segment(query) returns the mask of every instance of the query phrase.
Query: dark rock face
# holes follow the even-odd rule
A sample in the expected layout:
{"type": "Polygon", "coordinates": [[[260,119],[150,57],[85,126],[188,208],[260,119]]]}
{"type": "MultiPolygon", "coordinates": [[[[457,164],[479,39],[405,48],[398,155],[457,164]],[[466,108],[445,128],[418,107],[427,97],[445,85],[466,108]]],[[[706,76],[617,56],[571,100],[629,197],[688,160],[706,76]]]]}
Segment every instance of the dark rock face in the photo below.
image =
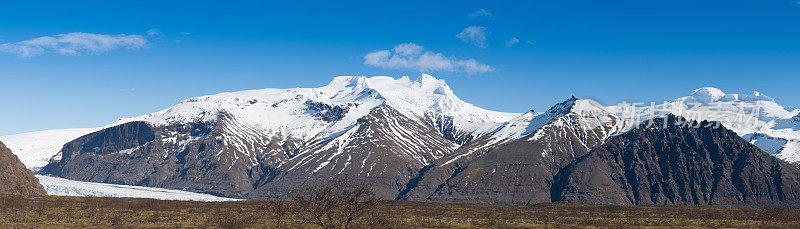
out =
{"type": "Polygon", "coordinates": [[[46,195],[46,192],[32,172],[25,167],[15,154],[1,142],[0,143],[0,195],[46,195]]]}
{"type": "Polygon", "coordinates": [[[62,157],[60,161],[49,164],[42,169],[40,173],[58,176],[63,176],[66,178],[87,177],[93,181],[105,180],[97,178],[97,176],[103,176],[109,172],[113,171],[114,167],[106,163],[112,158],[115,158],[115,153],[128,149],[138,147],[154,139],[154,134],[152,128],[147,124],[143,122],[132,122],[106,129],[83,136],[64,145],[61,151],[62,157]],[[101,170],[105,172],[100,173],[96,173],[101,170]]]}
{"type": "Polygon", "coordinates": [[[714,122],[688,122],[680,117],[669,116],[646,122],[635,129],[612,139],[576,161],[561,171],[556,184],[552,187],[553,201],[563,201],[580,203],[633,205],[646,204],[702,205],[722,205],[756,207],[769,206],[779,206],[800,207],[800,171],[797,167],[769,155],[743,139],[731,131],[714,122]]]}
{"type": "Polygon", "coordinates": [[[269,164],[279,158],[288,158],[287,154],[279,153],[267,155],[270,149],[291,149],[291,146],[271,144],[275,142],[256,134],[247,136],[249,141],[246,147],[236,146],[230,142],[241,142],[245,136],[226,134],[231,131],[239,133],[244,132],[231,117],[221,113],[215,122],[201,122],[154,127],[144,122],[132,122],[112,127],[81,137],[66,144],[62,150],[62,157],[60,161],[54,162],[43,168],[39,173],[57,176],[74,180],[155,187],[192,191],[231,197],[243,198],[253,190],[252,180],[260,178],[252,175],[251,164],[269,164]]]}

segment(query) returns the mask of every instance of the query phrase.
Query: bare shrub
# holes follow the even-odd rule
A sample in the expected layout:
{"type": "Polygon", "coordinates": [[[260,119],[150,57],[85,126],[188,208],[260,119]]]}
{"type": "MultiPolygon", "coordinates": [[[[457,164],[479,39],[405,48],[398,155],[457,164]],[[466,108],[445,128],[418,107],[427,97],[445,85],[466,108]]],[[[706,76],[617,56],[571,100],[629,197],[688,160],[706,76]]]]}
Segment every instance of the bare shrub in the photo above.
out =
{"type": "Polygon", "coordinates": [[[290,211],[294,208],[294,204],[290,201],[278,200],[267,200],[261,207],[261,212],[263,212],[267,217],[276,229],[287,228],[289,227],[286,224],[285,220],[289,215],[290,211]]]}
{"type": "Polygon", "coordinates": [[[297,203],[300,216],[303,220],[303,223],[313,224],[327,229],[346,228],[353,228],[369,210],[376,206],[377,202],[371,186],[364,184],[354,185],[348,178],[332,178],[322,185],[317,187],[306,188],[296,195],[294,199],[297,203]]]}

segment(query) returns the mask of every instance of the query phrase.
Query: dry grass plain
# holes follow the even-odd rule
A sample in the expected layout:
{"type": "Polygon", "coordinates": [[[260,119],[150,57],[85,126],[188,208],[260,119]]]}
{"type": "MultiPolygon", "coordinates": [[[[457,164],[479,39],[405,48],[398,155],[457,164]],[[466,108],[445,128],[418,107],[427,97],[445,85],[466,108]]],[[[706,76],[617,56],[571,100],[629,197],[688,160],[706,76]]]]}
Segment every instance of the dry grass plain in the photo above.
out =
{"type": "MultiPolygon", "coordinates": [[[[560,203],[539,204],[531,206],[505,206],[482,204],[450,204],[392,201],[382,201],[354,227],[359,228],[569,228],[585,227],[606,228],[656,227],[673,228],[800,228],[800,210],[775,209],[750,209],[719,207],[639,206],[584,205],[560,203]]],[[[222,202],[218,203],[121,198],[47,197],[0,196],[0,227],[9,228],[276,228],[263,208],[269,201],[222,202]]],[[[312,225],[302,223],[296,212],[289,212],[284,223],[284,228],[317,228],[312,225]]]]}

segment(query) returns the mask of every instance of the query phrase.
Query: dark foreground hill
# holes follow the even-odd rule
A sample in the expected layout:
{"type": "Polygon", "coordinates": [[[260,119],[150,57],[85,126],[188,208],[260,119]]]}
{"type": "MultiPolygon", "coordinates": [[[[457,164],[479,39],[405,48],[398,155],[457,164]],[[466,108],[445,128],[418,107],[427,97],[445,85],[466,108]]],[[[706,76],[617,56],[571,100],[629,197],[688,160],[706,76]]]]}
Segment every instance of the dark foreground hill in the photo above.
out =
{"type": "Polygon", "coordinates": [[[653,119],[622,135],[615,137],[574,162],[559,173],[559,181],[552,187],[553,201],[564,201],[580,203],[633,205],[654,204],[687,205],[720,205],[758,207],[775,206],[800,207],[800,170],[795,166],[771,156],[715,122],[690,122],[683,118],[670,115],[664,118],[653,119]]]}
{"type": "Polygon", "coordinates": [[[15,154],[1,142],[0,143],[0,195],[46,195],[44,188],[39,184],[38,179],[34,177],[33,173],[24,166],[15,154]]]}

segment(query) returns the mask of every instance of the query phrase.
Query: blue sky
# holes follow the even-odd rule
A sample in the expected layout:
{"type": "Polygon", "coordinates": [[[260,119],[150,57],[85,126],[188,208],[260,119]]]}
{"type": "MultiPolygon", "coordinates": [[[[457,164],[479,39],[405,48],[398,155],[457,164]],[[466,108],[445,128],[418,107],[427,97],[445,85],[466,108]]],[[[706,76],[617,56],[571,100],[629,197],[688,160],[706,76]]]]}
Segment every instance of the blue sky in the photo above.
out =
{"type": "Polygon", "coordinates": [[[137,116],[166,108],[186,98],[229,91],[265,88],[315,87],[324,85],[336,75],[381,75],[417,77],[423,71],[444,79],[463,100],[488,109],[511,112],[540,111],[572,95],[594,99],[608,105],[623,101],[663,101],[686,95],[696,88],[713,85],[729,93],[749,93],[756,89],[787,106],[800,106],[800,2],[791,0],[687,1],[420,1],[384,2],[294,1],[287,3],[208,1],[0,1],[0,118],[0,135],[48,129],[103,126],[121,117],[137,116]],[[411,42],[454,66],[410,64],[398,65],[379,58],[365,65],[365,55],[411,42]],[[53,37],[39,52],[24,54],[21,47],[31,47],[31,39],[53,37]],[[76,45],[75,40],[110,41],[102,47],[76,45]],[[519,41],[515,45],[506,45],[513,38],[519,41]],[[474,59],[472,67],[462,64],[474,59]]]}

